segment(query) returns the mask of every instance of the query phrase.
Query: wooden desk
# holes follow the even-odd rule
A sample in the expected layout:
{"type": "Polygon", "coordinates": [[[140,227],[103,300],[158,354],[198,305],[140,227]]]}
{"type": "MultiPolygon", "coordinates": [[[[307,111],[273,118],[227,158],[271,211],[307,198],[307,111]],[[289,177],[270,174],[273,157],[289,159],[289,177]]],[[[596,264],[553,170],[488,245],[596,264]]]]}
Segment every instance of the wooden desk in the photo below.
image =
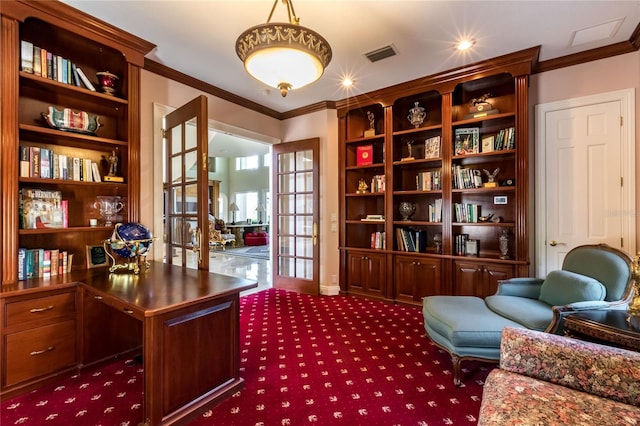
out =
{"type": "MultiPolygon", "coordinates": [[[[96,303],[109,306],[112,312],[131,317],[142,324],[142,337],[144,380],[144,425],[184,424],[206,409],[240,389],[244,380],[239,375],[239,292],[258,286],[256,282],[238,278],[179,267],[152,261],[150,269],[137,275],[129,274],[109,274],[104,270],[89,270],[83,282],[83,306],[96,303]]],[[[85,333],[84,346],[104,339],[105,315],[92,321],[87,315],[83,327],[85,333]]],[[[124,326],[121,335],[126,337],[131,327],[124,326]]]]}
{"type": "Polygon", "coordinates": [[[592,341],[598,343],[611,345],[633,350],[640,351],[640,331],[631,327],[627,321],[628,313],[624,310],[590,310],[572,314],[564,318],[564,327],[566,335],[592,341]]]}

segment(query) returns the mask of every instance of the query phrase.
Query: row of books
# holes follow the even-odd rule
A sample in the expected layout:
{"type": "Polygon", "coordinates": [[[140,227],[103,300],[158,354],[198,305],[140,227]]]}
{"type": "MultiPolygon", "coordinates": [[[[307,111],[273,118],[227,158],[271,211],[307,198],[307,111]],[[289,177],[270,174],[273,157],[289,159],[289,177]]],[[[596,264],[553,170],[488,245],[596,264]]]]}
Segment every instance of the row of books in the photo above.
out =
{"type": "Polygon", "coordinates": [[[480,212],[480,205],[467,203],[454,203],[454,210],[455,218],[457,223],[477,223],[480,212]]]}
{"type": "Polygon", "coordinates": [[[435,199],[434,203],[428,204],[428,215],[427,222],[435,222],[437,223],[442,222],[442,199],[435,199]]]}
{"type": "Polygon", "coordinates": [[[459,256],[463,256],[467,255],[467,242],[469,239],[469,235],[467,234],[457,234],[455,235],[454,236],[454,253],[458,255],[459,256]]]}
{"type": "Polygon", "coordinates": [[[52,276],[61,275],[72,270],[71,269],[73,254],[57,249],[34,249],[18,248],[18,280],[22,280],[34,278],[49,278],[52,276]]]}
{"type": "Polygon", "coordinates": [[[385,236],[385,232],[383,231],[379,231],[371,233],[371,241],[370,248],[375,249],[385,249],[386,247],[385,236]]]}
{"type": "Polygon", "coordinates": [[[101,182],[102,178],[100,174],[98,164],[89,159],[69,156],[63,154],[59,154],[50,149],[36,146],[25,146],[21,145],[19,150],[20,160],[20,177],[30,177],[58,179],[93,182],[101,182]]]}
{"type": "Polygon", "coordinates": [[[21,69],[22,71],[63,83],[85,88],[92,91],[96,91],[95,87],[87,77],[83,71],[68,59],[52,53],[43,48],[39,47],[28,41],[22,39],[21,44],[21,69]]]}
{"type": "Polygon", "coordinates": [[[493,147],[493,151],[506,150],[510,150],[515,149],[515,127],[511,127],[500,130],[495,137],[493,147]]]}
{"type": "Polygon", "coordinates": [[[412,252],[427,252],[427,241],[428,235],[426,230],[416,230],[408,228],[396,228],[396,237],[398,250],[412,252]]]}
{"type": "Polygon", "coordinates": [[[453,189],[465,189],[482,188],[483,186],[481,171],[477,169],[465,168],[459,165],[454,165],[452,169],[453,189]]]}
{"type": "Polygon", "coordinates": [[[19,225],[21,229],[65,228],[68,228],[68,200],[63,200],[61,191],[57,190],[47,190],[28,188],[21,188],[19,194],[19,225]]]}
{"type": "Polygon", "coordinates": [[[441,182],[441,171],[427,171],[423,172],[419,172],[416,177],[416,184],[417,190],[423,191],[440,190],[442,189],[441,182]]]}
{"type": "Polygon", "coordinates": [[[374,175],[372,179],[371,186],[371,192],[385,192],[386,186],[386,182],[385,175],[374,175]]]}

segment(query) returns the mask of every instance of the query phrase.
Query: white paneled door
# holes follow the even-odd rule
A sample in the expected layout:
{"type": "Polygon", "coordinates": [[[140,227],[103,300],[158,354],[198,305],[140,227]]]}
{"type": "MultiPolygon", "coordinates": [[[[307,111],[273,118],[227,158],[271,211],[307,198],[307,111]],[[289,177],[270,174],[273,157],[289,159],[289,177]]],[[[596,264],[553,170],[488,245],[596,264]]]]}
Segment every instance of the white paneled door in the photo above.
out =
{"type": "Polygon", "coordinates": [[[603,243],[630,253],[633,249],[633,239],[626,236],[629,220],[627,206],[630,202],[624,186],[634,184],[629,176],[628,163],[625,158],[629,153],[623,137],[623,107],[620,99],[549,110],[544,113],[544,145],[543,163],[537,168],[536,185],[544,184],[544,210],[540,214],[544,216],[544,253],[540,263],[546,266],[546,270],[540,271],[542,275],[561,268],[566,252],[579,245],[603,243]]]}

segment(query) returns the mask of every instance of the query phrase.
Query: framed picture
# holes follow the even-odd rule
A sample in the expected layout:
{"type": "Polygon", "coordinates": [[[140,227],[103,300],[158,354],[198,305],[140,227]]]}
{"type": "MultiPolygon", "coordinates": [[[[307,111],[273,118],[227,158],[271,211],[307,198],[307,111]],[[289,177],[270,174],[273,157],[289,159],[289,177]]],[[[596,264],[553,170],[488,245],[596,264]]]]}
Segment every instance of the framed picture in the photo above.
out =
{"type": "Polygon", "coordinates": [[[506,196],[494,196],[494,204],[498,205],[499,204],[504,205],[508,204],[508,197],[506,196]]]}
{"type": "Polygon", "coordinates": [[[479,256],[479,242],[478,240],[470,239],[471,240],[466,240],[465,245],[465,254],[468,256],[479,256]]]}
{"type": "Polygon", "coordinates": [[[109,266],[108,257],[104,248],[102,245],[86,245],[86,257],[87,269],[109,266]]]}

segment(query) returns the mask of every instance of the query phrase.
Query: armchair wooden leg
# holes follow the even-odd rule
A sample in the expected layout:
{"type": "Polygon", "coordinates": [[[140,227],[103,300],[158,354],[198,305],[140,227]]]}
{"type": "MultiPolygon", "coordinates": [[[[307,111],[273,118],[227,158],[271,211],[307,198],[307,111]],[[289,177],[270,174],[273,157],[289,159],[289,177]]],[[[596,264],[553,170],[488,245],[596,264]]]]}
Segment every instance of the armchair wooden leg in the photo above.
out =
{"type": "Polygon", "coordinates": [[[461,365],[462,359],[453,353],[451,356],[453,365],[453,377],[454,385],[458,387],[460,387],[462,383],[461,382],[460,377],[461,365]]]}

